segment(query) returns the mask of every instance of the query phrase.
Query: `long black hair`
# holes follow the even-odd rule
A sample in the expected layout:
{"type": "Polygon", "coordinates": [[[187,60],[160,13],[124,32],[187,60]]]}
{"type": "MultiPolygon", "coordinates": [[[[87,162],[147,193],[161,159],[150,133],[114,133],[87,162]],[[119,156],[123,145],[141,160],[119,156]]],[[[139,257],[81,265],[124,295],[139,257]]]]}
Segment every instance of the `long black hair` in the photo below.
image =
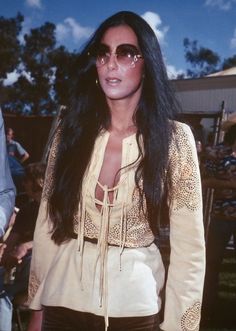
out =
{"type": "Polygon", "coordinates": [[[69,238],[73,230],[73,220],[79,204],[81,192],[81,186],[84,174],[92,154],[96,138],[101,129],[108,129],[110,124],[110,112],[103,91],[96,85],[97,75],[94,55],[104,34],[109,28],[124,25],[129,26],[137,36],[138,42],[145,64],[143,85],[141,97],[136,111],[134,115],[134,121],[137,127],[136,137],[141,155],[139,164],[135,174],[136,184],[139,188],[140,177],[143,179],[142,197],[146,200],[148,218],[151,228],[155,234],[157,227],[157,219],[160,203],[164,195],[165,188],[169,186],[168,179],[168,159],[170,143],[174,129],[172,122],[177,107],[172,89],[169,83],[159,44],[153,31],[144,19],[132,12],[123,11],[115,14],[104,21],[98,28],[82,51],[77,69],[76,76],[73,80],[71,103],[68,108],[68,113],[63,120],[61,140],[59,146],[55,166],[51,193],[49,197],[49,211],[53,226],[52,239],[59,244],[69,238]],[[141,135],[143,139],[143,149],[139,143],[141,135]]]}

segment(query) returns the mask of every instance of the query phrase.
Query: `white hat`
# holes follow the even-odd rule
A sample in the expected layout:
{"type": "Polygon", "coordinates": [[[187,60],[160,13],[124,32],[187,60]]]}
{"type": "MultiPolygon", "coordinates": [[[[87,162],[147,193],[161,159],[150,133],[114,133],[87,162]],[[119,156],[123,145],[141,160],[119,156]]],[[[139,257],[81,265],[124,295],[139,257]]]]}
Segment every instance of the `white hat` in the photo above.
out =
{"type": "Polygon", "coordinates": [[[234,112],[230,114],[226,120],[222,121],[221,129],[224,131],[227,131],[232,125],[236,124],[236,112],[234,112]]]}

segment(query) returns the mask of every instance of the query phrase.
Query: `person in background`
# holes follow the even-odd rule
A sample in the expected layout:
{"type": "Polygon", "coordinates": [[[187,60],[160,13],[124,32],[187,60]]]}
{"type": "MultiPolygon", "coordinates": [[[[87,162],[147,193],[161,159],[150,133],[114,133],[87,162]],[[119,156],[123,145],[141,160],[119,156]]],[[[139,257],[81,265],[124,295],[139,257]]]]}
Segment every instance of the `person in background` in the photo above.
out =
{"type": "Polygon", "coordinates": [[[235,239],[236,233],[236,113],[232,113],[227,121],[223,122],[222,128],[225,132],[223,143],[211,148],[207,148],[208,156],[206,163],[205,176],[203,179],[203,186],[206,188],[214,188],[214,197],[210,223],[208,233],[206,251],[206,273],[204,290],[203,311],[203,323],[211,323],[216,317],[216,309],[220,268],[223,260],[225,249],[231,237],[235,239]]]}
{"type": "Polygon", "coordinates": [[[20,143],[14,140],[14,132],[12,128],[7,128],[6,130],[7,148],[8,155],[9,155],[15,158],[21,162],[23,164],[29,157],[29,153],[24,149],[20,143]]]}
{"type": "Polygon", "coordinates": [[[0,280],[3,285],[1,297],[0,301],[1,301],[2,308],[5,302],[4,314],[0,309],[0,330],[11,331],[12,309],[12,301],[17,294],[27,292],[28,285],[30,264],[33,245],[33,236],[40,202],[46,166],[42,163],[33,163],[26,166],[24,182],[25,191],[29,199],[16,215],[13,226],[9,235],[4,243],[4,249],[1,253],[2,257],[0,260],[0,276],[3,278],[0,280]]]}
{"type": "Polygon", "coordinates": [[[174,121],[177,106],[169,84],[159,45],[154,32],[144,19],[132,12],[119,12],[105,20],[98,28],[80,55],[80,59],[71,88],[71,103],[55,135],[50,152],[44,189],[35,230],[29,289],[30,308],[43,315],[42,330],[73,330],[120,331],[129,330],[152,331],[161,329],[167,331],[198,330],[199,326],[205,263],[205,249],[202,212],[201,183],[195,142],[189,127],[185,124],[174,121]],[[165,291],[165,305],[162,300],[162,292],[165,281],[165,270],[159,249],[154,242],[158,231],[158,220],[160,205],[167,194],[170,222],[170,238],[171,252],[165,291]],[[160,320],[159,313],[164,304],[164,321],[160,320]]]}
{"type": "Polygon", "coordinates": [[[27,151],[22,147],[20,143],[14,140],[14,132],[12,128],[7,128],[6,131],[7,150],[11,174],[15,185],[16,186],[17,194],[22,193],[23,190],[22,181],[25,175],[24,164],[24,163],[29,157],[29,155],[27,151]]]}
{"type": "Polygon", "coordinates": [[[5,230],[12,214],[14,209],[15,199],[15,187],[10,172],[8,160],[6,148],[6,143],[4,127],[2,112],[0,108],[0,238],[2,238],[5,232],[5,230]]]}

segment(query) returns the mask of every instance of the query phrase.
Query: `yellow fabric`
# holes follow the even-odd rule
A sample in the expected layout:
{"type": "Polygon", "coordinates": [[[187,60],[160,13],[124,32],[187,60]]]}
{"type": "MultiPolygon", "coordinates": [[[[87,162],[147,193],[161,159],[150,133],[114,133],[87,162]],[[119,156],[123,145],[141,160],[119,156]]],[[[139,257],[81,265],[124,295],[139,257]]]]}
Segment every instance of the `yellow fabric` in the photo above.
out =
{"type": "MultiPolygon", "coordinates": [[[[166,286],[166,296],[164,320],[160,328],[165,331],[195,331],[199,330],[200,312],[205,266],[205,248],[202,215],[201,184],[194,138],[188,126],[184,124],[176,122],[176,134],[171,144],[170,153],[169,172],[173,185],[172,197],[170,207],[170,237],[171,249],[170,264],[166,286]]],[[[108,244],[120,246],[120,258],[124,254],[126,264],[129,249],[134,249],[148,251],[145,247],[151,244],[154,238],[145,215],[139,210],[139,194],[134,182],[134,174],[137,164],[130,168],[122,170],[119,184],[112,205],[108,199],[108,188],[104,187],[104,198],[102,202],[95,201],[95,188],[98,184],[98,180],[105,149],[109,136],[109,132],[102,132],[96,141],[92,158],[84,178],[82,190],[82,199],[77,217],[74,222],[74,229],[78,236],[78,248],[81,255],[80,261],[81,265],[80,270],[82,272],[83,259],[88,245],[84,243],[84,236],[98,239],[97,260],[100,266],[100,297],[104,316],[107,317],[107,311],[109,311],[107,278],[110,274],[106,272],[108,244]],[[100,211],[96,208],[96,203],[101,203],[102,207],[100,211]]],[[[47,195],[49,190],[50,182],[53,177],[53,164],[55,159],[58,137],[56,137],[50,155],[47,174],[48,182],[45,187],[35,231],[34,244],[29,291],[32,309],[41,309],[41,295],[46,284],[44,283],[50,275],[60,250],[65,248],[56,246],[49,237],[50,221],[47,214],[47,195]]],[[[135,135],[123,140],[122,161],[122,167],[138,159],[138,150],[135,135]]],[[[159,276],[155,275],[157,284],[163,276],[162,271],[159,276]]],[[[125,285],[129,291],[129,279],[125,285]]],[[[120,268],[124,269],[122,257],[120,268]]],[[[73,244],[69,242],[67,246],[72,248],[73,244]]],[[[81,272],[81,282],[83,283],[83,277],[81,272]]],[[[157,262],[153,260],[153,264],[157,262]]]]}

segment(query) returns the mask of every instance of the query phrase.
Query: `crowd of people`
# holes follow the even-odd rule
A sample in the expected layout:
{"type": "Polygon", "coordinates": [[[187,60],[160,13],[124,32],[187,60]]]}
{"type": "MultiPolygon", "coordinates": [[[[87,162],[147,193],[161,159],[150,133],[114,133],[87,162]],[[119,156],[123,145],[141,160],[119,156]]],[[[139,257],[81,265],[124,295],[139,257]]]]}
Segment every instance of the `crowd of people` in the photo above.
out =
{"type": "Polygon", "coordinates": [[[199,330],[203,298],[203,313],[212,316],[217,290],[219,267],[223,258],[224,249],[231,235],[235,235],[236,202],[235,197],[236,157],[236,116],[231,117],[224,127],[225,133],[224,143],[213,148],[199,147],[189,126],[175,120],[178,109],[173,92],[169,84],[158,40],[149,25],[139,16],[131,12],[120,12],[108,18],[100,25],[84,48],[71,91],[71,103],[57,127],[51,146],[46,166],[43,162],[29,163],[29,154],[14,138],[14,131],[8,127],[5,138],[2,116],[0,116],[0,160],[1,164],[0,183],[0,236],[2,240],[0,248],[0,331],[11,331],[12,303],[18,293],[28,293],[27,303],[33,311],[27,331],[53,331],[57,330],[80,331],[129,331],[182,331],[199,330]],[[202,206],[202,187],[215,189],[213,209],[208,235],[206,239],[206,278],[205,273],[205,242],[202,206]],[[165,267],[159,246],[163,214],[163,208],[168,219],[169,228],[170,256],[165,267]],[[19,211],[15,207],[15,196],[22,188],[29,198],[19,211]],[[200,172],[200,156],[204,152],[203,177],[200,172]],[[11,230],[4,234],[7,228],[11,230]]]}

